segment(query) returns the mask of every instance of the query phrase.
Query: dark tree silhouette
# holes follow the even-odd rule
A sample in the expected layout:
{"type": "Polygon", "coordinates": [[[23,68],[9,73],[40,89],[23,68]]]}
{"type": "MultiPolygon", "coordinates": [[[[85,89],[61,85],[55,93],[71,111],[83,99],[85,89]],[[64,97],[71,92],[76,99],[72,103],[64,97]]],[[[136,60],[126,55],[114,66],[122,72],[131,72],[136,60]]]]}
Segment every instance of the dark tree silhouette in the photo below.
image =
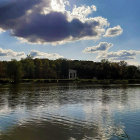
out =
{"type": "Polygon", "coordinates": [[[73,69],[77,70],[77,72],[78,78],[83,79],[91,79],[95,78],[100,79],[140,79],[140,68],[135,66],[129,65],[124,61],[116,62],[108,62],[110,61],[104,59],[100,62],[87,61],[75,60],[59,59],[55,60],[43,59],[33,59],[32,57],[28,56],[26,56],[28,57],[19,61],[14,60],[8,61],[0,61],[0,77],[1,79],[6,78],[11,79],[16,82],[17,82],[21,79],[67,79],[68,77],[68,71],[69,69],[73,69]]]}

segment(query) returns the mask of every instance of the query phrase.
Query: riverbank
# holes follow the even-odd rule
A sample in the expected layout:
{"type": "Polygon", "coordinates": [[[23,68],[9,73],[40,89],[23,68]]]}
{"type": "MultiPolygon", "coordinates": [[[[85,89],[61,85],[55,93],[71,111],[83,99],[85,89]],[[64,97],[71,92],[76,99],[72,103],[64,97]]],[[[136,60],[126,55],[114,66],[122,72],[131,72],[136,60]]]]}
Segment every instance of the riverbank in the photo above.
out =
{"type": "MultiPolygon", "coordinates": [[[[107,79],[100,80],[90,79],[24,79],[20,80],[20,83],[86,83],[101,84],[140,84],[140,79],[125,79],[121,80],[107,79]]],[[[0,79],[0,84],[12,83],[16,83],[12,80],[8,79],[0,79]]]]}

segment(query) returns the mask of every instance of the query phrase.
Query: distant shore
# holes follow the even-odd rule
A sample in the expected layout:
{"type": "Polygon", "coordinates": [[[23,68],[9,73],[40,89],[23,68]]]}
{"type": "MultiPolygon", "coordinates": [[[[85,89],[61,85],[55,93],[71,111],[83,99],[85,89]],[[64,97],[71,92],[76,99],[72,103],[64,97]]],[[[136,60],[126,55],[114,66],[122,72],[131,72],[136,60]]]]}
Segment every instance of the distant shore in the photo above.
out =
{"type": "MultiPolygon", "coordinates": [[[[90,79],[21,79],[19,83],[86,83],[101,84],[140,84],[140,79],[120,79],[122,80],[118,79],[119,80],[113,79],[104,79],[100,80],[90,79]]],[[[15,82],[9,79],[0,79],[0,84],[12,83],[16,83],[15,82]]]]}

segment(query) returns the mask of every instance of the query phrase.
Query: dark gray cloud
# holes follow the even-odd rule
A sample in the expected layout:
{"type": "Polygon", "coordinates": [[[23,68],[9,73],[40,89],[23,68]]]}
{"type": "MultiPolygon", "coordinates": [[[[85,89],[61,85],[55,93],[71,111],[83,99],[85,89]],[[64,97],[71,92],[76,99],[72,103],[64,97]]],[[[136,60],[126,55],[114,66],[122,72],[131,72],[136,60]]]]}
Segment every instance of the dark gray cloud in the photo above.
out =
{"type": "Polygon", "coordinates": [[[72,19],[71,22],[68,18],[68,15],[66,11],[65,12],[53,11],[53,10],[46,13],[47,14],[42,14],[42,9],[49,9],[51,4],[51,0],[12,0],[14,1],[7,0],[6,4],[5,2],[0,2],[0,28],[4,29],[5,30],[11,30],[11,35],[21,38],[22,38],[30,42],[42,42],[40,43],[49,42],[56,42],[66,40],[78,40],[84,38],[92,37],[94,38],[98,37],[102,34],[104,27],[107,23],[106,24],[106,19],[100,18],[93,19],[95,18],[93,18],[89,20],[85,20],[85,22],[80,21],[80,19],[76,18],[72,19]]]}
{"type": "Polygon", "coordinates": [[[98,34],[98,32],[94,31],[93,28],[97,26],[98,26],[99,23],[95,21],[96,22],[88,23],[83,23],[79,20],[78,19],[74,19],[70,22],[67,21],[67,17],[63,14],[60,12],[51,12],[50,14],[44,15],[39,14],[34,16],[35,15],[31,15],[30,18],[30,22],[27,23],[23,21],[21,26],[20,27],[13,30],[13,35],[20,37],[22,37],[26,39],[30,42],[38,42],[36,41],[45,42],[49,42],[60,41],[70,37],[70,36],[74,38],[81,38],[87,36],[97,36],[98,34]]]}
{"type": "Polygon", "coordinates": [[[65,15],[61,14],[63,13],[55,12],[53,12],[46,15],[37,14],[35,15],[30,15],[30,21],[26,22],[23,21],[21,26],[20,27],[13,30],[13,35],[20,37],[22,37],[26,39],[31,42],[41,41],[45,42],[49,42],[56,41],[64,39],[69,36],[70,32],[68,25],[69,26],[68,20],[67,22],[65,15]]]}
{"type": "Polygon", "coordinates": [[[19,19],[26,14],[26,11],[32,8],[32,7],[40,2],[40,0],[14,0],[10,1],[12,0],[6,0],[8,1],[4,1],[0,2],[0,26],[5,29],[12,29],[17,27],[14,27],[19,25],[17,24],[21,24],[20,23],[19,19]]]}

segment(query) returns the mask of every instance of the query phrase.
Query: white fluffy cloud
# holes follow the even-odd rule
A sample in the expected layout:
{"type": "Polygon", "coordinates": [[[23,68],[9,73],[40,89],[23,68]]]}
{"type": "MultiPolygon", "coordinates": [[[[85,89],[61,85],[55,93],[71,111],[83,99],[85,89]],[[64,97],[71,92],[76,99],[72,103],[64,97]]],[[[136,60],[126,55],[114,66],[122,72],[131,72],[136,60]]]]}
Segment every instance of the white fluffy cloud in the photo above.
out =
{"type": "Polygon", "coordinates": [[[56,59],[62,58],[64,57],[56,53],[49,53],[41,52],[36,50],[32,50],[29,54],[31,57],[36,58],[45,58],[53,60],[56,59]]]}
{"type": "Polygon", "coordinates": [[[121,50],[114,52],[109,52],[109,50],[113,45],[112,43],[104,42],[100,42],[98,45],[90,47],[85,48],[83,51],[83,53],[97,53],[96,61],[97,60],[108,59],[108,60],[113,62],[126,61],[128,64],[133,65],[140,65],[139,62],[137,62],[136,56],[139,55],[140,55],[140,51],[134,50],[121,50]]]}
{"type": "Polygon", "coordinates": [[[140,54],[140,51],[132,50],[119,50],[121,51],[113,52],[99,53],[97,57],[99,59],[108,59],[112,61],[116,61],[125,60],[125,61],[128,60],[132,60],[136,59],[136,55],[139,54],[140,54]]]}
{"type": "Polygon", "coordinates": [[[5,60],[17,59],[24,58],[25,57],[25,53],[23,52],[17,52],[10,49],[4,49],[0,48],[0,58],[3,60],[7,59],[5,60]]]}
{"type": "Polygon", "coordinates": [[[92,13],[92,12],[97,10],[95,5],[88,6],[84,6],[84,5],[78,7],[75,5],[72,11],[73,12],[67,11],[67,12],[69,20],[71,20],[75,18],[77,18],[82,21],[84,22],[89,19],[87,17],[87,16],[92,13]]]}
{"type": "MultiPolygon", "coordinates": [[[[10,49],[4,49],[0,48],[0,60],[8,60],[15,59],[20,60],[22,58],[26,58],[26,54],[23,52],[17,52],[10,49]]],[[[48,53],[42,52],[35,50],[31,50],[29,54],[28,55],[32,56],[34,58],[46,58],[50,59],[55,60],[55,59],[64,58],[64,57],[56,53],[48,53]]]]}
{"type": "Polygon", "coordinates": [[[104,37],[113,37],[121,35],[123,32],[123,30],[119,25],[112,28],[109,28],[107,29],[105,34],[104,37]]]}
{"type": "Polygon", "coordinates": [[[0,29],[0,33],[3,33],[5,30],[1,28],[0,29]]]}
{"type": "Polygon", "coordinates": [[[84,53],[91,53],[104,52],[108,50],[108,48],[109,50],[111,46],[112,48],[113,44],[111,43],[105,42],[101,42],[96,46],[88,47],[83,50],[84,53]]]}

